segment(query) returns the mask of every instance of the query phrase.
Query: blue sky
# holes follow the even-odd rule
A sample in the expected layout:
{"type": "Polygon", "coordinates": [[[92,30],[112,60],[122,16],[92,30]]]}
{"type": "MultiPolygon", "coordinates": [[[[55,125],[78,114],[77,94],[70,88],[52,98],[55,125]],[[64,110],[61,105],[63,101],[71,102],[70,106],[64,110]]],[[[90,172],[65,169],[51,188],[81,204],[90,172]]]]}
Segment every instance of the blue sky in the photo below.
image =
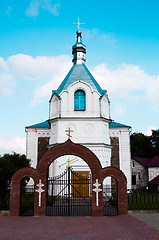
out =
{"type": "Polygon", "coordinates": [[[76,34],[77,26],[72,24],[80,17],[80,21],[86,23],[82,26],[82,31],[83,43],[87,46],[86,65],[103,88],[107,89],[111,103],[111,115],[113,120],[132,126],[132,132],[142,132],[146,134],[150,133],[150,129],[159,129],[159,109],[158,105],[159,101],[159,93],[158,95],[159,84],[159,0],[122,0],[78,1],[66,0],[0,0],[0,107],[1,111],[0,140],[0,154],[13,151],[25,153],[25,126],[44,121],[48,118],[48,103],[52,89],[56,89],[69,70],[72,64],[72,58],[71,49],[76,40],[76,34]]]}

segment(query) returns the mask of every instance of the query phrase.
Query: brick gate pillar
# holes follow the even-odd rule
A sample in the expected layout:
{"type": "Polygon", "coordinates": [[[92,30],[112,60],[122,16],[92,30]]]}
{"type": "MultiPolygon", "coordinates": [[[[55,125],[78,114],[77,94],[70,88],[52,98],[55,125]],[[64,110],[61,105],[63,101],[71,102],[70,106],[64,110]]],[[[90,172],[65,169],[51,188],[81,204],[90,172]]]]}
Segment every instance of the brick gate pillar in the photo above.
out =
{"type": "Polygon", "coordinates": [[[12,181],[11,185],[10,196],[10,216],[19,216],[20,212],[20,183],[16,181],[12,181]]]}
{"type": "Polygon", "coordinates": [[[37,176],[36,171],[35,169],[30,167],[26,167],[19,170],[14,174],[11,180],[10,200],[10,216],[19,216],[20,212],[20,198],[21,190],[20,188],[21,184],[21,180],[25,177],[30,177],[34,180],[34,184],[37,180],[37,176]]]}

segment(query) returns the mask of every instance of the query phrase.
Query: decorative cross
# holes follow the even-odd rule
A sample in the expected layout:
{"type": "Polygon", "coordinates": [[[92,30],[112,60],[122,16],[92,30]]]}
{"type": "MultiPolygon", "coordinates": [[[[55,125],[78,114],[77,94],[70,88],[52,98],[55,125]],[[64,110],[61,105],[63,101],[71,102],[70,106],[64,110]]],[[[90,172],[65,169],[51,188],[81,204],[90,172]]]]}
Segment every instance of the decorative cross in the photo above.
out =
{"type": "Polygon", "coordinates": [[[79,79],[80,82],[80,77],[81,77],[79,73],[79,77],[78,75],[79,79]]]}
{"type": "Polygon", "coordinates": [[[45,190],[41,188],[45,185],[41,183],[41,179],[40,179],[38,184],[36,185],[38,188],[38,190],[34,190],[39,193],[39,208],[41,205],[41,193],[45,191],[45,190]]]}
{"type": "Polygon", "coordinates": [[[71,162],[69,158],[67,162],[68,162],[68,167],[70,167],[70,164],[71,162]]]}
{"type": "Polygon", "coordinates": [[[78,22],[77,23],[73,23],[73,24],[77,24],[78,30],[79,32],[80,30],[80,25],[82,24],[86,24],[84,23],[80,23],[79,18],[78,16],[78,22]]]}
{"type": "Polygon", "coordinates": [[[68,133],[66,134],[68,137],[69,140],[71,138],[69,137],[73,137],[69,134],[74,131],[70,129],[70,128],[69,126],[68,130],[66,130],[64,131],[68,133]]]}
{"type": "Polygon", "coordinates": [[[97,203],[99,203],[98,198],[98,193],[102,191],[103,190],[98,187],[102,185],[98,183],[98,179],[96,179],[96,183],[92,185],[96,187],[96,188],[92,190],[95,192],[96,192],[96,206],[98,207],[99,204],[97,203]]]}

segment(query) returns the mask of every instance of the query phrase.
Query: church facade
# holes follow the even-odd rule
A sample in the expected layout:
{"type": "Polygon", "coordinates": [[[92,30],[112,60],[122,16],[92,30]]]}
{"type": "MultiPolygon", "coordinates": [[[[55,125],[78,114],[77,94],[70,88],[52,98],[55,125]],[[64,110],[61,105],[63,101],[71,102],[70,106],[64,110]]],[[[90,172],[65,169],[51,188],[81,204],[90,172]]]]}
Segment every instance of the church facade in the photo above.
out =
{"type": "MultiPolygon", "coordinates": [[[[127,188],[131,188],[131,168],[130,145],[130,128],[129,126],[112,121],[110,115],[110,103],[107,91],[102,89],[98,83],[94,78],[86,66],[85,61],[86,47],[82,42],[81,31],[77,30],[77,40],[75,44],[72,48],[73,60],[73,65],[72,67],[60,85],[57,90],[52,90],[51,97],[49,101],[49,119],[43,122],[26,127],[26,150],[27,158],[31,159],[31,166],[36,168],[38,162],[44,153],[49,149],[58,144],[66,141],[69,136],[74,143],[78,143],[88,148],[97,156],[100,161],[102,168],[109,166],[114,166],[123,171],[127,179],[127,188]]],[[[57,176],[63,172],[66,169],[68,160],[69,159],[71,167],[78,173],[91,175],[89,167],[81,158],[71,155],[66,156],[62,156],[54,161],[49,168],[49,177],[57,176]]],[[[111,185],[111,180],[107,179],[104,183],[106,185],[111,185]]]]}

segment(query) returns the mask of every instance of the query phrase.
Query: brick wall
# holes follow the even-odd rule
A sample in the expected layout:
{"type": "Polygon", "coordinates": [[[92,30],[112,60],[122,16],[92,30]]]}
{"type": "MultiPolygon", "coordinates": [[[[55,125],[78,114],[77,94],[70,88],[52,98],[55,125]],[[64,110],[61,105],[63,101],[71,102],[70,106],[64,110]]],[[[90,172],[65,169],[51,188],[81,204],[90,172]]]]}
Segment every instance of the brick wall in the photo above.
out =
{"type": "MultiPolygon", "coordinates": [[[[111,165],[112,167],[116,167],[120,169],[119,156],[119,138],[115,137],[110,137],[111,143],[112,147],[113,146],[111,154],[111,165]]],[[[116,185],[116,180],[113,178],[111,178],[111,183],[112,187],[115,187],[116,185]]]]}
{"type": "Polygon", "coordinates": [[[38,163],[39,161],[44,154],[48,149],[47,147],[49,143],[49,139],[51,138],[48,137],[39,137],[38,140],[38,163]]]}

